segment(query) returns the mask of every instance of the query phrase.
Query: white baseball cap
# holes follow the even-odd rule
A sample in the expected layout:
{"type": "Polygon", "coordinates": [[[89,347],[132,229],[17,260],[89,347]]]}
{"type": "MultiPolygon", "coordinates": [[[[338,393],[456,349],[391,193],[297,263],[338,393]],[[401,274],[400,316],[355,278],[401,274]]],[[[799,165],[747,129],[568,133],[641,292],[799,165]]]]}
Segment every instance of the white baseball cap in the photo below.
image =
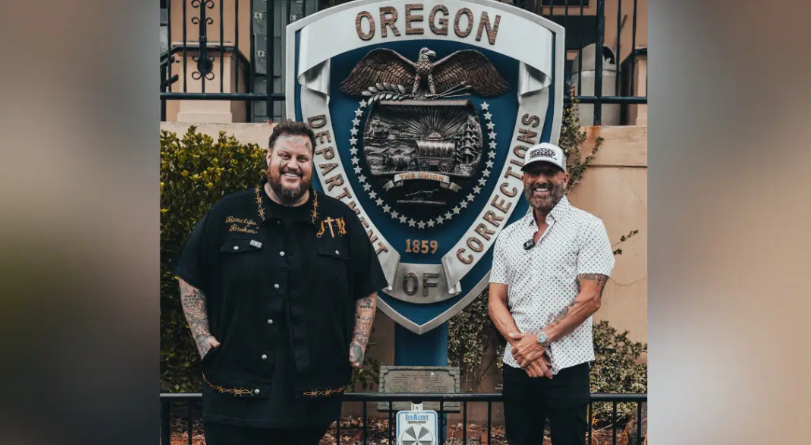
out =
{"type": "Polygon", "coordinates": [[[563,150],[559,147],[550,143],[541,143],[533,146],[528,149],[525,155],[524,161],[524,165],[521,169],[523,172],[529,165],[540,162],[544,162],[552,164],[560,168],[566,173],[566,162],[563,150]]]}

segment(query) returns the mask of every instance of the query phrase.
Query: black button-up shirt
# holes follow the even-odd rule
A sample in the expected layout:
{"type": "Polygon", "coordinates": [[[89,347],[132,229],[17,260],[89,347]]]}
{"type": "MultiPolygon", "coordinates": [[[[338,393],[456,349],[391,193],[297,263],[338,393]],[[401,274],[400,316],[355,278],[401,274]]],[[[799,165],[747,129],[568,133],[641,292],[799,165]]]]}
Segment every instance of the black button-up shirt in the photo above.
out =
{"type": "MultiPolygon", "coordinates": [[[[349,349],[355,322],[355,301],[385,287],[385,279],[373,247],[354,211],[338,200],[311,190],[309,202],[299,207],[283,207],[271,201],[263,190],[264,182],[254,189],[228,195],[212,207],[186,241],[175,270],[176,275],[205,294],[210,331],[222,345],[208,352],[202,361],[205,382],[221,397],[257,399],[289,399],[290,394],[279,394],[285,387],[296,399],[317,399],[339,394],[351,377],[349,349]],[[280,374],[293,380],[281,386],[272,378],[279,369],[291,371],[280,374]]],[[[240,412],[225,417],[245,417],[240,412]]]]}

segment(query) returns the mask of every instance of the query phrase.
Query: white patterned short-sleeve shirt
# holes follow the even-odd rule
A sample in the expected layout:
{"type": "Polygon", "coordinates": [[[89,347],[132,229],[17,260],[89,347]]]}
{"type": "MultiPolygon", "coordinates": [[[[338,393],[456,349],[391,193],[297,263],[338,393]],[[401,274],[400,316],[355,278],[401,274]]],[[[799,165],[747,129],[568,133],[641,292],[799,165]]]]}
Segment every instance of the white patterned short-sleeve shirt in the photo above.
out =
{"type": "MultiPolygon", "coordinates": [[[[532,211],[503,230],[496,240],[490,282],[507,285],[508,307],[520,332],[536,334],[562,313],[574,300],[578,292],[576,277],[581,274],[601,274],[609,276],[614,266],[613,252],[605,227],[599,218],[571,205],[565,196],[550,212],[546,219],[548,227],[535,246],[526,251],[524,244],[533,237],[537,229],[532,211]]],[[[557,374],[560,370],[594,360],[592,332],[592,318],[590,317],[570,333],[550,344],[548,350],[553,374],[557,374]]],[[[516,368],[520,367],[511,354],[511,347],[508,343],[503,356],[503,363],[516,368]]]]}

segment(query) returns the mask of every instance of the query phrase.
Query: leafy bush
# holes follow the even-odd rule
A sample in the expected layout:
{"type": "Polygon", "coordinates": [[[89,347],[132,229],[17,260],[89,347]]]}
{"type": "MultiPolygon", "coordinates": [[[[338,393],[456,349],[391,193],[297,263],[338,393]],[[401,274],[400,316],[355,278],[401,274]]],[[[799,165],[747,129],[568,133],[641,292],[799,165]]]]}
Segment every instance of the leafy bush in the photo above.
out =
{"type": "Polygon", "coordinates": [[[160,265],[161,281],[161,382],[162,390],[186,392],[200,391],[201,373],[199,357],[182,310],[177,280],[170,270],[171,262],[198,220],[208,211],[211,206],[225,195],[248,188],[258,183],[264,175],[264,151],[255,144],[244,145],[221,132],[216,141],[209,136],[197,133],[195,127],[190,127],[187,133],[180,138],[176,134],[162,131],[160,139],[161,253],[160,265]]]}
{"type": "MultiPolygon", "coordinates": [[[[647,352],[647,344],[632,341],[628,337],[628,330],[621,333],[609,325],[608,321],[603,320],[593,325],[595,360],[592,364],[590,372],[592,393],[645,393],[647,389],[647,364],[637,362],[642,354],[647,352]]],[[[594,418],[597,424],[610,422],[612,413],[612,403],[594,403],[594,418]]],[[[636,412],[636,403],[618,403],[617,413],[619,422],[626,420],[636,412]]]]}

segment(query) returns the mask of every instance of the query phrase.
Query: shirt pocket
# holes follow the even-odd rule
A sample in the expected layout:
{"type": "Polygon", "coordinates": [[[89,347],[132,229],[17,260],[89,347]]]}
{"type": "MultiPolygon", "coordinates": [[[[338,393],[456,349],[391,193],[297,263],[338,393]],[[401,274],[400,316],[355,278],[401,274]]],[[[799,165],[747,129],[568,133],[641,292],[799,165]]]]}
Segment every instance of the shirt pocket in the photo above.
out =
{"type": "Polygon", "coordinates": [[[222,277],[224,282],[233,282],[233,280],[244,280],[251,277],[256,277],[257,273],[261,272],[262,264],[260,259],[265,248],[264,243],[252,238],[235,238],[225,240],[221,245],[219,250],[222,267],[222,277]]]}

